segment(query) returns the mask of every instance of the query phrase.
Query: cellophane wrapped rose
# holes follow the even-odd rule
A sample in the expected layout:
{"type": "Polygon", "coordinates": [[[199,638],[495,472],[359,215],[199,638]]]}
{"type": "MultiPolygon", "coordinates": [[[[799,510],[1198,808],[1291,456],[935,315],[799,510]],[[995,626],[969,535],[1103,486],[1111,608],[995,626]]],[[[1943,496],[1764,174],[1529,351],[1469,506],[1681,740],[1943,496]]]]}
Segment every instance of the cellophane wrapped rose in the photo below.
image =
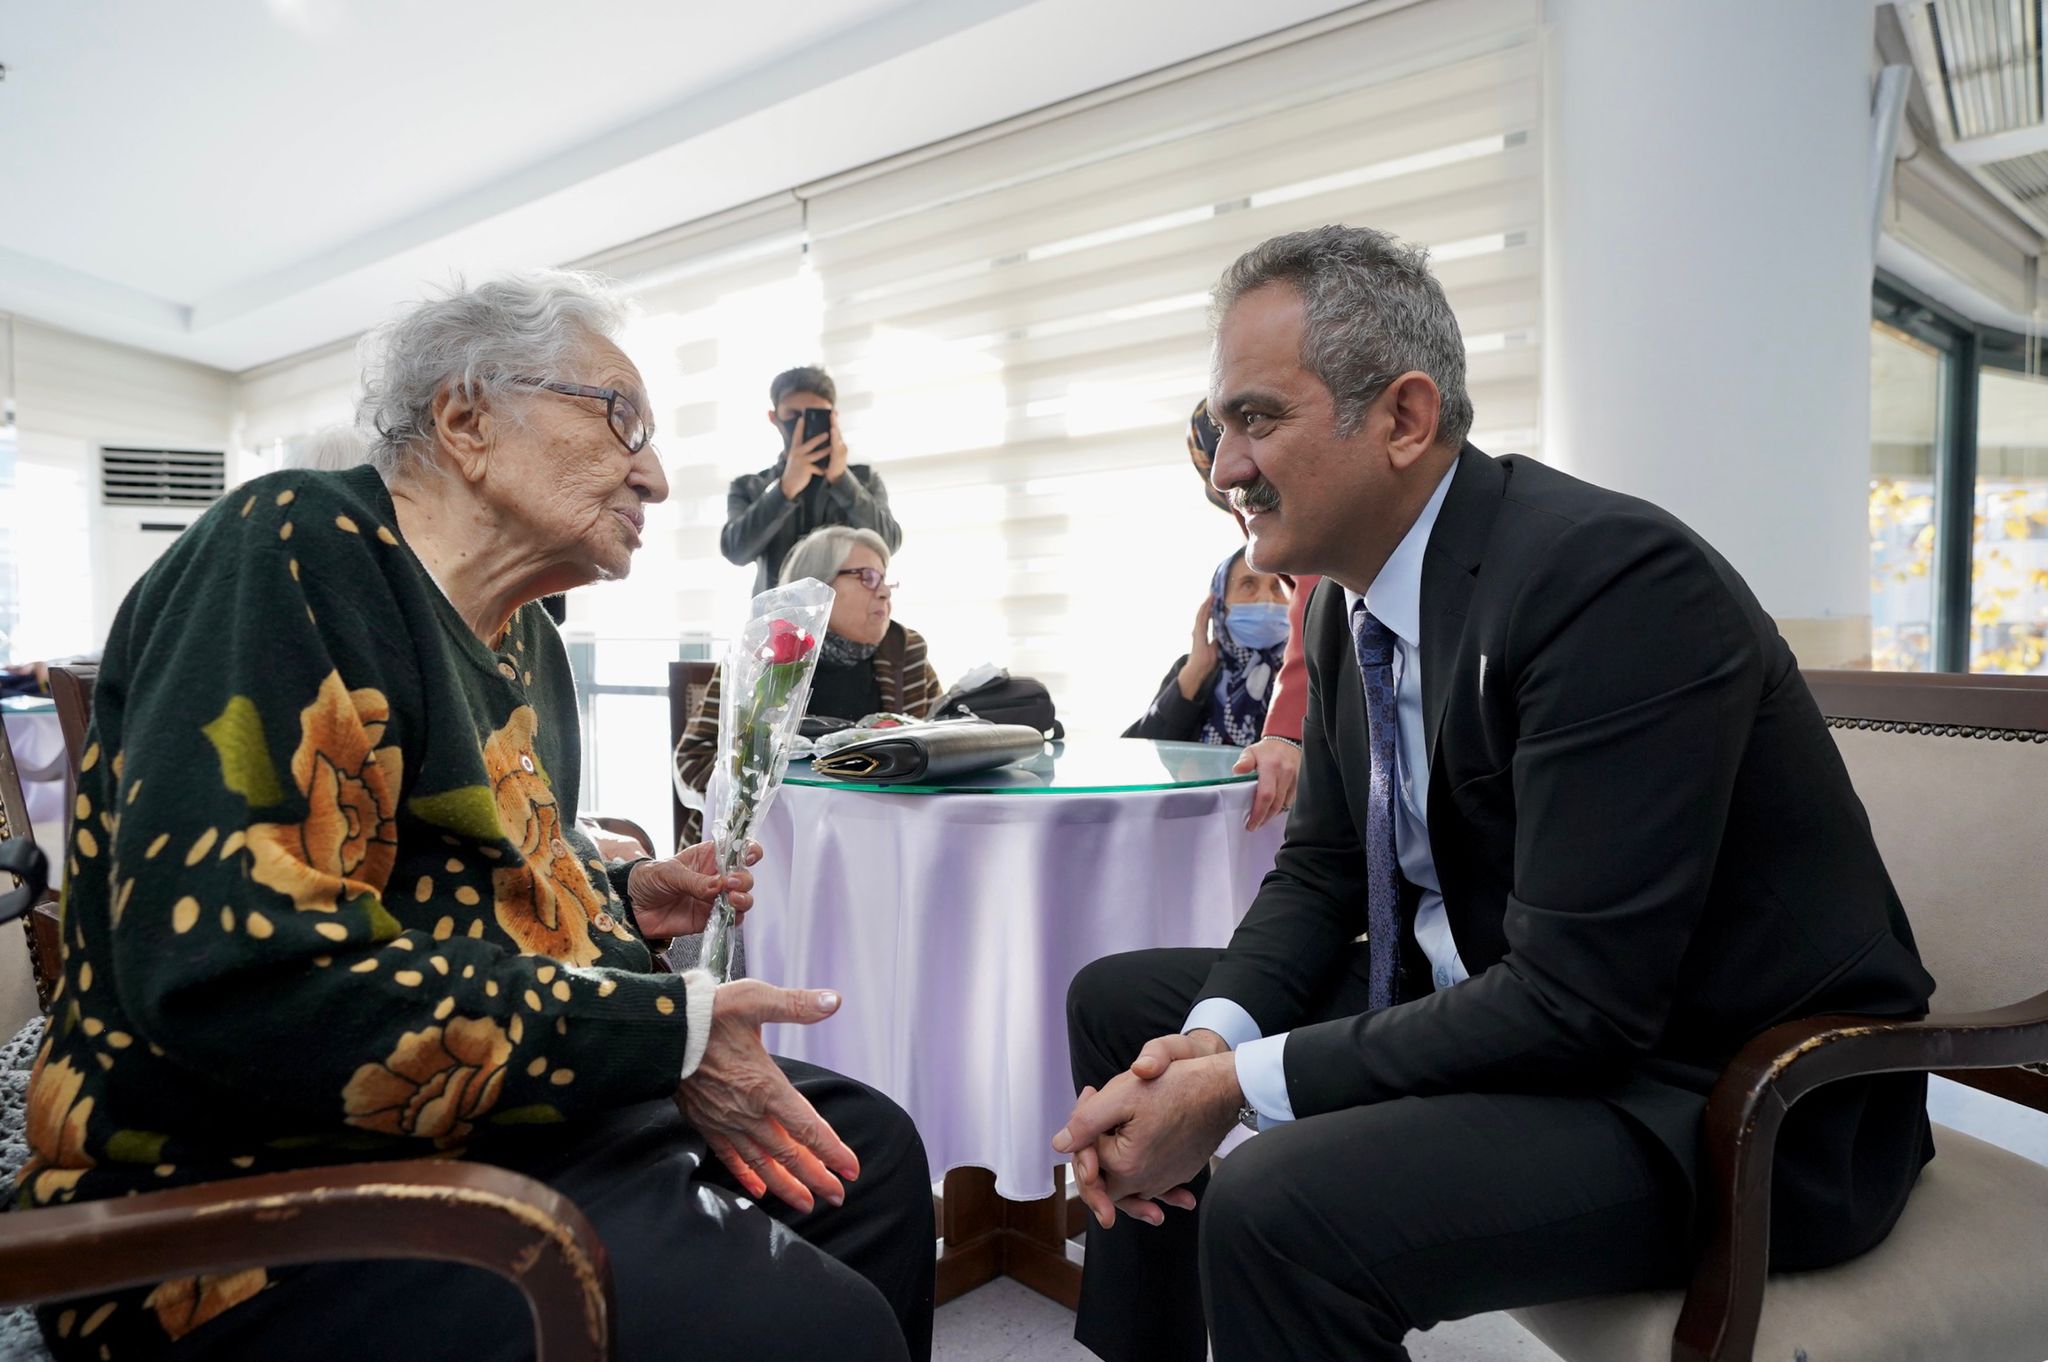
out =
{"type": "MultiPolygon", "coordinates": [[[[777,793],[788,763],[790,743],[805,712],[818,656],[818,644],[830,617],[835,595],[826,583],[806,578],[755,595],[749,619],[733,640],[724,659],[719,718],[719,751],[706,791],[705,818],[722,877],[742,867],[746,848],[777,793]]],[[[699,964],[722,983],[731,977],[737,918],[722,892],[706,925],[699,964]]]]}

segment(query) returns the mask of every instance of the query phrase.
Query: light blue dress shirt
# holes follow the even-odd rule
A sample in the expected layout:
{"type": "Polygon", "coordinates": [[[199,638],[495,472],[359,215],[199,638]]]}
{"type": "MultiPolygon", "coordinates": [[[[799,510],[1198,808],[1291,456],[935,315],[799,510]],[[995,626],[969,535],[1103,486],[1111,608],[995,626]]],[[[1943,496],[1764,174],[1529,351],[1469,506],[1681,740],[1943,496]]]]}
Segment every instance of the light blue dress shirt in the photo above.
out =
{"type": "MultiPolygon", "coordinates": [[[[1364,596],[1369,611],[1395,635],[1397,801],[1395,823],[1397,853],[1403,876],[1420,891],[1414,927],[1419,946],[1431,964],[1433,987],[1447,988],[1469,977],[1453,940],[1430,847],[1427,828],[1428,754],[1424,731],[1420,647],[1420,589],[1426,546],[1455,472],[1454,463],[1364,596]]],[[[1210,1029],[1234,1051],[1237,1076],[1247,1101],[1259,1114],[1261,1127],[1294,1119],[1285,1079],[1283,1055],[1287,1034],[1263,1037],[1256,1022],[1240,1004],[1220,997],[1196,1004],[1182,1030],[1210,1029]]],[[[1346,616],[1361,597],[1346,590],[1346,616]]]]}

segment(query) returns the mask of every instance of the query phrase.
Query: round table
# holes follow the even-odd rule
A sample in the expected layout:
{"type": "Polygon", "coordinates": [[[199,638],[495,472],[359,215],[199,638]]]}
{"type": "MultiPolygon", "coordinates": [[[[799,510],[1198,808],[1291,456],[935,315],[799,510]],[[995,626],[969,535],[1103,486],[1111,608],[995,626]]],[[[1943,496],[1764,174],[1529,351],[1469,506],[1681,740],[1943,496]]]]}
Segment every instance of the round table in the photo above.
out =
{"type": "Polygon", "coordinates": [[[49,845],[62,843],[66,801],[64,788],[67,774],[66,756],[63,738],[54,704],[42,699],[10,699],[0,703],[0,716],[26,798],[30,820],[40,829],[55,826],[57,835],[49,845]]]}
{"type": "Polygon", "coordinates": [[[1078,739],[1052,745],[1034,762],[921,786],[878,786],[833,780],[794,762],[757,836],[766,848],[745,933],[749,975],[780,985],[837,988],[845,999],[837,1015],[817,1026],[776,1025],[766,1035],[771,1051],[850,1075],[889,1095],[910,1113],[924,1138],[934,1175],[966,1167],[993,1170],[993,1196],[1044,1199],[1058,1190],[1060,1160],[1048,1143],[1074,1102],[1066,1044],[1065,996],[1075,972],[1100,956],[1153,946],[1224,946],[1273,861],[1284,832],[1279,818],[1253,833],[1243,828],[1256,787],[1231,771],[1240,750],[1198,744],[1078,739]]]}

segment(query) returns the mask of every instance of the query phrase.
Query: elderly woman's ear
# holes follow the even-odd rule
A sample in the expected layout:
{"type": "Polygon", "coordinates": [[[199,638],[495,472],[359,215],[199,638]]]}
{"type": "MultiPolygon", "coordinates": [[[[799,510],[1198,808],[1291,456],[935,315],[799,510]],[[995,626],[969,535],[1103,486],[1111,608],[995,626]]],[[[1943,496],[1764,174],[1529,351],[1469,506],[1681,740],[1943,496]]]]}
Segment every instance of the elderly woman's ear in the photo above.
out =
{"type": "Polygon", "coordinates": [[[432,410],[436,440],[443,451],[447,467],[470,483],[482,482],[487,470],[495,417],[477,393],[464,391],[459,383],[448,383],[434,398],[432,410]]]}

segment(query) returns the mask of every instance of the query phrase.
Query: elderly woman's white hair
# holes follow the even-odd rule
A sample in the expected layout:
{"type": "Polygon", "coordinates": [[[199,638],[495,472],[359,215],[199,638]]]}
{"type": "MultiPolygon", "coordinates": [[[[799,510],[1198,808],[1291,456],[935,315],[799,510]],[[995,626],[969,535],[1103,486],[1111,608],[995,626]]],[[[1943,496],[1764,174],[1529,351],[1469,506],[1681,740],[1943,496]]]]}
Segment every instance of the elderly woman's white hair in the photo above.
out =
{"type": "Polygon", "coordinates": [[[856,546],[864,546],[875,552],[886,569],[891,557],[887,544],[879,534],[869,529],[844,526],[829,526],[817,530],[798,541],[784,558],[778,581],[785,584],[805,578],[814,578],[830,586],[856,546]]]}
{"type": "Polygon", "coordinates": [[[613,339],[628,317],[627,305],[600,276],[567,271],[535,271],[464,288],[459,282],[446,296],[424,301],[367,337],[363,345],[364,393],[359,406],[360,425],[371,433],[367,459],[389,480],[412,462],[415,471],[432,471],[433,402],[445,387],[498,400],[531,396],[511,383],[516,378],[559,380],[593,337],[613,339]]]}

